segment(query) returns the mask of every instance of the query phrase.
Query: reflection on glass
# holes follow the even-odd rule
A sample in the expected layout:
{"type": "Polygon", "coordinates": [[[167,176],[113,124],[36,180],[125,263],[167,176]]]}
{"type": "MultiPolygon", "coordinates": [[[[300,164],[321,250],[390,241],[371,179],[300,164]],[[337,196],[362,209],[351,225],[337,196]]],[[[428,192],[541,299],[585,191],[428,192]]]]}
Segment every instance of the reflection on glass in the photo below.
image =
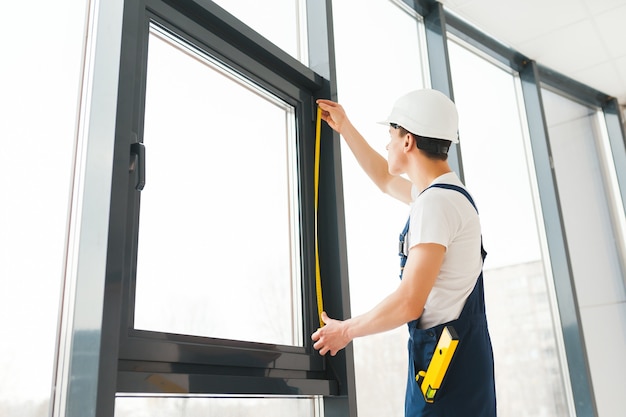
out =
{"type": "Polygon", "coordinates": [[[542,256],[525,148],[516,92],[518,79],[456,43],[451,41],[449,48],[454,94],[460,117],[460,144],[466,184],[475,198],[480,214],[485,248],[488,252],[484,273],[486,306],[494,350],[498,412],[500,416],[569,416],[552,311],[550,294],[542,256]]]}
{"type": "Polygon", "coordinates": [[[322,397],[292,397],[288,398],[274,397],[263,398],[255,397],[239,397],[205,398],[194,397],[182,398],[136,397],[117,397],[115,407],[115,417],[204,417],[208,416],[231,417],[245,416],[300,417],[318,417],[323,415],[322,397]]]}
{"type": "Polygon", "coordinates": [[[147,155],[146,187],[141,194],[135,314],[135,329],[277,344],[302,346],[298,223],[294,115],[293,108],[225,70],[205,56],[153,28],[149,42],[144,141],[147,155]]]}
{"type": "MultiPolygon", "coordinates": [[[[351,120],[376,151],[386,157],[387,153],[385,147],[389,141],[388,128],[375,123],[386,118],[396,99],[407,92],[425,86],[421,46],[423,26],[417,16],[389,1],[371,1],[364,8],[361,0],[337,0],[331,5],[333,10],[337,76],[339,101],[346,110],[351,120]]],[[[397,251],[397,240],[408,215],[408,207],[380,191],[362,170],[343,139],[341,145],[346,224],[346,232],[352,315],[358,315],[372,308],[397,287],[399,266],[397,251]]],[[[407,365],[406,339],[408,334],[405,326],[394,331],[354,340],[355,375],[358,413],[360,417],[403,416],[407,365]]]]}

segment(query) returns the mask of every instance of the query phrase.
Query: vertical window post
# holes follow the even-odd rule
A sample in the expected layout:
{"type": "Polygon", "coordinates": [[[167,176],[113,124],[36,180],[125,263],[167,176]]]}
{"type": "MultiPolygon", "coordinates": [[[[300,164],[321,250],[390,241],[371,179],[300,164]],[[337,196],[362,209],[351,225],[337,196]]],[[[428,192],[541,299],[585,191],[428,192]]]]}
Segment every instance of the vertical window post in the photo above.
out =
{"type": "MultiPolygon", "coordinates": [[[[319,205],[318,222],[322,284],[324,307],[331,317],[344,319],[350,317],[350,308],[347,263],[347,254],[341,168],[340,141],[332,138],[333,132],[322,123],[319,188],[319,205]]],[[[306,0],[307,10],[307,33],[310,66],[319,74],[326,78],[323,89],[319,93],[319,97],[336,99],[336,78],[332,24],[331,0],[324,1],[306,0]]],[[[353,347],[351,343],[334,357],[327,355],[325,359],[329,371],[335,373],[339,383],[339,396],[324,397],[324,408],[326,416],[356,417],[356,389],[354,375],[354,360],[353,347]]]]}
{"type": "MultiPolygon", "coordinates": [[[[454,101],[454,96],[453,92],[447,42],[447,38],[446,19],[442,4],[438,2],[432,2],[424,16],[425,30],[431,81],[431,87],[442,92],[454,101]]],[[[464,181],[464,176],[462,162],[458,144],[454,144],[449,150],[448,162],[453,170],[458,174],[460,179],[464,181]]]]}

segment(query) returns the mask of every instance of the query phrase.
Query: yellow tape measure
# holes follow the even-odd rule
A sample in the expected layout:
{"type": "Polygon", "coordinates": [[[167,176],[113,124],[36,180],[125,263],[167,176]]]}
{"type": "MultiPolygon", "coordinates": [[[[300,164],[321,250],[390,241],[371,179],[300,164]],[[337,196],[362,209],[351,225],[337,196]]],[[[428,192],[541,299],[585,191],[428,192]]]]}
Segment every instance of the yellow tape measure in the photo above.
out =
{"type": "Polygon", "coordinates": [[[314,202],[315,212],[315,249],[316,271],[316,289],[318,312],[320,326],[321,328],[324,324],[322,320],[323,304],[321,282],[321,277],[319,259],[318,228],[318,221],[317,217],[318,213],[319,176],[320,152],[321,122],[322,111],[320,107],[317,108],[316,129],[315,158],[314,191],[315,198],[314,202]]]}
{"type": "Polygon", "coordinates": [[[425,401],[429,403],[433,403],[436,395],[442,384],[446,373],[459,342],[459,338],[455,330],[452,326],[446,326],[443,330],[430,363],[426,372],[421,369],[416,376],[416,380],[423,394],[425,401]]]}

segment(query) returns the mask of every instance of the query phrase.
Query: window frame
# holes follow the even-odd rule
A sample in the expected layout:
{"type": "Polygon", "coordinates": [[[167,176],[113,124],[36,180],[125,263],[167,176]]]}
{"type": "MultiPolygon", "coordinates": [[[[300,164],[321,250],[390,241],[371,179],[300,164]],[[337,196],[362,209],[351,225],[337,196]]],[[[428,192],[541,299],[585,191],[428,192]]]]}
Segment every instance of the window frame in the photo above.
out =
{"type": "MultiPolygon", "coordinates": [[[[148,0],[126,3],[123,25],[115,151],[107,276],[108,300],[118,304],[118,335],[110,340],[117,340],[117,393],[243,394],[300,395],[338,395],[340,383],[329,361],[316,352],[308,335],[318,326],[315,279],[313,178],[315,135],[315,98],[329,95],[329,85],[327,81],[257,34],[212,2],[195,1],[148,0]],[[300,347],[174,334],[133,329],[133,320],[140,192],[137,188],[138,175],[145,161],[139,157],[137,149],[143,149],[143,118],[145,99],[148,39],[151,24],[155,24],[179,37],[279,97],[295,109],[297,142],[296,147],[299,181],[300,237],[304,347],[300,347]],[[112,242],[123,243],[114,251],[112,242]]],[[[342,354],[340,368],[344,368],[349,357],[342,354]]],[[[325,236],[320,236],[320,245],[325,236]]]]}

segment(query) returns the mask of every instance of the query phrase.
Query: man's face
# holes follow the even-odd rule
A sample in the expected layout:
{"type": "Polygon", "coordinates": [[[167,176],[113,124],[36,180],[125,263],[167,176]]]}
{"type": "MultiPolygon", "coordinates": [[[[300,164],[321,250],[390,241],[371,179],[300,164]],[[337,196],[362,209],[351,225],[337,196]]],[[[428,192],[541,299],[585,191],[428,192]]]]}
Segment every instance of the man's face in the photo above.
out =
{"type": "Polygon", "coordinates": [[[391,175],[399,175],[403,173],[404,150],[405,135],[401,135],[401,129],[392,125],[389,127],[390,141],[386,147],[388,154],[388,170],[391,175]]]}

